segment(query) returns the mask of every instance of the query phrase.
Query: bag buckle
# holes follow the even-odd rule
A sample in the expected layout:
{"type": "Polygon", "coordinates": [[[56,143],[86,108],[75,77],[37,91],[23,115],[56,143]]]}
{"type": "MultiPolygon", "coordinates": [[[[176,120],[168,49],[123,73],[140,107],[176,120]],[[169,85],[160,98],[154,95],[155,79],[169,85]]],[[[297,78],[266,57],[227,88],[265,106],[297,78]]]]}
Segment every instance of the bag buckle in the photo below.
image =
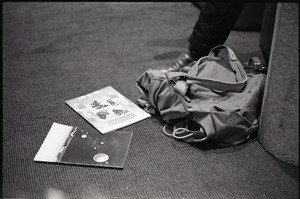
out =
{"type": "Polygon", "coordinates": [[[266,74],[267,72],[267,67],[263,66],[263,64],[262,63],[258,57],[253,57],[249,60],[248,64],[248,68],[252,69],[256,72],[262,73],[266,74]]]}
{"type": "Polygon", "coordinates": [[[249,135],[255,131],[257,130],[258,126],[259,123],[257,119],[255,119],[250,128],[248,128],[246,132],[248,133],[246,134],[250,134],[249,135]]]}

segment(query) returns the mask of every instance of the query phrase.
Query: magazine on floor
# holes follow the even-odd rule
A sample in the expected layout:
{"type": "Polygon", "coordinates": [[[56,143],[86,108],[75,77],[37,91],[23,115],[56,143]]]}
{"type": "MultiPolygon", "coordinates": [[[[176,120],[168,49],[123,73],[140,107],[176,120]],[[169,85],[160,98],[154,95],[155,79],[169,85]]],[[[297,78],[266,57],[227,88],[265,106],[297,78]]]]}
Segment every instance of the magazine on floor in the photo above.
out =
{"type": "Polygon", "coordinates": [[[65,125],[57,123],[53,123],[48,133],[36,155],[33,161],[41,162],[45,162],[69,164],[77,165],[96,166],[102,167],[121,168],[121,170],[124,166],[133,133],[129,131],[114,131],[107,134],[101,134],[96,129],[84,130],[77,127],[65,125]]]}
{"type": "Polygon", "coordinates": [[[149,114],[121,94],[112,87],[107,85],[107,87],[85,95],[66,101],[66,105],[67,104],[103,134],[124,127],[142,120],[151,116],[149,114]]]}

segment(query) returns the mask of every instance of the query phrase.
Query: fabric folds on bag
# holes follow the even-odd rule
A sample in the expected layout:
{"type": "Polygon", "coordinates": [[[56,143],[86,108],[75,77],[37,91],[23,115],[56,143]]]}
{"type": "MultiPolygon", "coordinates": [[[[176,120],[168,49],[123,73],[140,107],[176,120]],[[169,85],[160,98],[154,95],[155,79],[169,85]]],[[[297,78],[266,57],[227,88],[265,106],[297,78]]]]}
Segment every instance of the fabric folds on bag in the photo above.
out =
{"type": "Polygon", "coordinates": [[[232,50],[228,47],[224,45],[214,47],[207,56],[201,58],[191,67],[184,68],[178,72],[163,72],[149,69],[140,76],[137,80],[137,86],[140,90],[141,94],[138,98],[140,105],[148,112],[152,114],[160,114],[163,120],[170,124],[180,121],[186,124],[177,129],[179,130],[174,129],[172,136],[177,139],[181,139],[186,142],[201,142],[207,140],[212,140],[218,144],[224,146],[232,146],[237,145],[249,139],[250,135],[257,130],[265,82],[265,74],[246,73],[242,65],[232,50]],[[223,58],[217,55],[220,50],[226,50],[228,58],[223,58]]]}

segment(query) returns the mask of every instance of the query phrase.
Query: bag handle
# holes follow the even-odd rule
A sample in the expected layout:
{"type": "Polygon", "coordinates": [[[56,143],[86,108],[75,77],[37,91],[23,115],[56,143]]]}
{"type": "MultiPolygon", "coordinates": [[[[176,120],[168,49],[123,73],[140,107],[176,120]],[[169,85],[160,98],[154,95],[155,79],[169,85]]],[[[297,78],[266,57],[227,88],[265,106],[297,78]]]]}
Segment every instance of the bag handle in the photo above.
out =
{"type": "Polygon", "coordinates": [[[166,77],[168,81],[174,81],[174,79],[182,77],[186,79],[187,83],[190,84],[195,83],[212,90],[216,90],[230,92],[240,92],[244,87],[247,81],[247,75],[242,65],[235,55],[232,49],[224,45],[220,45],[215,47],[209,52],[208,56],[200,58],[192,67],[188,73],[180,72],[170,72],[166,73],[166,77]],[[217,52],[222,49],[227,49],[230,65],[235,74],[237,82],[226,82],[208,78],[200,78],[196,75],[198,71],[198,66],[204,58],[205,59],[212,59],[216,57],[217,53],[217,52]]]}
{"type": "Polygon", "coordinates": [[[238,60],[235,54],[232,49],[225,45],[217,45],[219,46],[214,46],[216,47],[212,48],[208,55],[208,57],[216,57],[220,51],[222,49],[226,49],[228,53],[228,57],[230,61],[234,61],[238,60]]]}
{"type": "Polygon", "coordinates": [[[217,57],[217,56],[221,49],[226,49],[228,53],[228,59],[230,63],[231,67],[235,72],[236,76],[236,79],[238,82],[243,80],[243,75],[247,76],[243,66],[242,65],[237,58],[235,54],[232,49],[225,45],[219,45],[215,47],[209,52],[208,57],[212,59],[212,58],[217,57]]]}

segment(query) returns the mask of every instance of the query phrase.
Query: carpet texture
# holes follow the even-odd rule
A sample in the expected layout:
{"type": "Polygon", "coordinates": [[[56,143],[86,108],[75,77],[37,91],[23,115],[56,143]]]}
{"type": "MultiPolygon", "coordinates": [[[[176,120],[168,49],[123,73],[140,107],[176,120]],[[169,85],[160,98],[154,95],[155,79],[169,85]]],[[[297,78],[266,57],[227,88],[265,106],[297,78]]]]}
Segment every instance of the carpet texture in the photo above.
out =
{"type": "MultiPolygon", "coordinates": [[[[34,3],[4,2],[3,7],[2,29],[3,37],[3,81],[2,186],[2,197],[7,198],[117,198],[179,198],[183,199],[214,198],[298,198],[298,168],[281,162],[267,153],[255,139],[237,147],[219,148],[205,143],[198,146],[194,146],[176,141],[164,135],[162,131],[163,123],[159,116],[154,116],[122,129],[134,132],[124,169],[113,169],[41,163],[35,163],[33,159],[46,136],[53,122],[80,127],[86,129],[93,128],[89,124],[63,102],[110,85],[136,104],[139,93],[134,81],[147,69],[169,63],[187,47],[187,40],[198,17],[199,10],[190,3],[96,3],[65,2],[57,3],[34,3]]],[[[243,62],[247,62],[250,57],[255,55],[263,59],[259,43],[259,32],[241,32],[233,31],[226,42],[236,53],[237,57],[243,62]]]]}

